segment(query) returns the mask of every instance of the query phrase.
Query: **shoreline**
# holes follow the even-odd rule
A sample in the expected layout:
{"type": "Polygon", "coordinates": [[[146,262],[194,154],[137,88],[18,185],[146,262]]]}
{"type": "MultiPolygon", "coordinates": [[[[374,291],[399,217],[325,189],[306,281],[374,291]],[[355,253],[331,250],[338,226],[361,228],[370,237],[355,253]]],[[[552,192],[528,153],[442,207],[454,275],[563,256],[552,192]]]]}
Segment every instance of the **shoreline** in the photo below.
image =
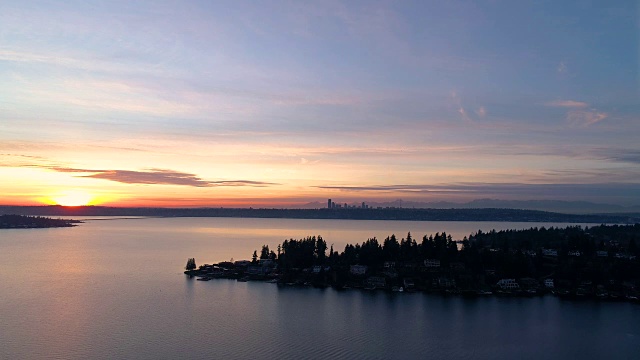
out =
{"type": "Polygon", "coordinates": [[[272,283],[279,287],[304,289],[308,288],[325,289],[330,288],[336,291],[348,291],[353,290],[366,292],[370,292],[408,294],[421,294],[434,296],[451,297],[456,297],[469,299],[494,297],[501,298],[539,298],[547,296],[551,296],[556,297],[562,300],[583,302],[581,301],[590,301],[610,303],[631,303],[640,304],[640,300],[637,296],[614,295],[600,296],[593,294],[580,294],[578,290],[568,290],[564,289],[546,290],[534,293],[523,291],[502,291],[494,288],[493,291],[483,290],[439,290],[415,289],[405,290],[402,288],[387,287],[383,288],[369,288],[359,285],[337,287],[329,284],[314,284],[310,282],[283,282],[276,277],[264,278],[214,276],[205,275],[197,270],[193,272],[187,271],[183,272],[191,279],[195,278],[196,281],[228,280],[240,282],[249,282],[272,283]]]}
{"type": "Polygon", "coordinates": [[[409,233],[402,239],[392,235],[381,241],[373,237],[362,243],[347,244],[342,252],[337,251],[320,236],[285,240],[272,251],[267,244],[253,252],[252,260],[227,261],[197,266],[194,258],[188,259],[184,274],[206,281],[221,278],[235,279],[239,281],[266,281],[285,285],[382,290],[394,292],[418,292],[441,293],[449,295],[534,297],[550,293],[565,298],[589,298],[637,301],[640,297],[640,248],[636,242],[640,237],[640,224],[625,226],[616,225],[588,227],[570,226],[563,228],[537,228],[483,232],[479,230],[460,241],[443,232],[416,239],[409,233]]]}

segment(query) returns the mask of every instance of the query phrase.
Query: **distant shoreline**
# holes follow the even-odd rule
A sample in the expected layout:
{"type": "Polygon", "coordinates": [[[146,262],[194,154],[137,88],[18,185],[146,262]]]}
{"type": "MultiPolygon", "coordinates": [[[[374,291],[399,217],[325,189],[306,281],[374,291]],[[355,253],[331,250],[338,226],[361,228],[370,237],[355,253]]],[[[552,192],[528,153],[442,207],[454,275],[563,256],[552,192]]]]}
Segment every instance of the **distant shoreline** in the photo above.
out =
{"type": "Polygon", "coordinates": [[[154,216],[142,216],[130,217],[110,216],[104,216],[107,218],[86,218],[81,220],[84,221],[102,221],[123,220],[132,220],[141,219],[158,218],[162,218],[164,217],[154,216]]]}
{"type": "Polygon", "coordinates": [[[102,216],[133,217],[224,217],[249,218],[327,219],[364,220],[436,221],[544,222],[583,223],[631,224],[640,222],[640,214],[569,214],[530,210],[485,208],[481,209],[419,209],[397,208],[359,209],[264,209],[242,208],[122,208],[98,206],[65,207],[60,206],[0,206],[0,214],[9,214],[51,216],[72,216],[79,217],[102,216]]]}

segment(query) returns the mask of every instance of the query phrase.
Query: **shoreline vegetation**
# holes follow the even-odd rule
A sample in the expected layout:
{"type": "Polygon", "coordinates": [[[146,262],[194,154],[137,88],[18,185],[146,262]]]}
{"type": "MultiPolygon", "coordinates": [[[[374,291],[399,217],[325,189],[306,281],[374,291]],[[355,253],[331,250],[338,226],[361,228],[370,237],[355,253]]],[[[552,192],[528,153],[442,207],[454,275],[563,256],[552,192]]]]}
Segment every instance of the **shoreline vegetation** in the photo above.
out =
{"type": "Polygon", "coordinates": [[[196,266],[195,258],[188,259],[184,274],[202,281],[217,279],[234,279],[238,281],[264,281],[284,286],[311,286],[321,288],[379,290],[394,292],[420,292],[467,296],[541,296],[549,294],[568,299],[592,299],[612,301],[627,301],[639,303],[640,289],[640,224],[630,225],[603,225],[591,227],[570,226],[565,228],[536,228],[485,232],[479,231],[460,241],[455,241],[445,232],[414,239],[410,233],[400,240],[393,234],[382,241],[372,238],[360,244],[348,244],[342,252],[334,251],[321,236],[313,236],[298,240],[286,240],[273,251],[266,245],[253,253],[251,260],[230,261],[196,266]]]}
{"type": "Polygon", "coordinates": [[[46,217],[17,215],[11,214],[13,215],[0,215],[0,229],[22,229],[45,228],[69,227],[78,226],[76,225],[83,222],[79,220],[67,219],[55,219],[46,217]]]}
{"type": "Polygon", "coordinates": [[[285,209],[251,208],[124,208],[100,206],[88,206],[68,207],[53,205],[51,206],[0,206],[0,214],[38,215],[43,216],[112,216],[127,217],[131,216],[140,217],[219,217],[264,218],[319,219],[372,220],[433,221],[466,221],[541,222],[611,224],[632,224],[640,222],[640,213],[579,214],[572,214],[532,210],[489,208],[457,208],[445,209],[384,207],[386,208],[285,209]]]}

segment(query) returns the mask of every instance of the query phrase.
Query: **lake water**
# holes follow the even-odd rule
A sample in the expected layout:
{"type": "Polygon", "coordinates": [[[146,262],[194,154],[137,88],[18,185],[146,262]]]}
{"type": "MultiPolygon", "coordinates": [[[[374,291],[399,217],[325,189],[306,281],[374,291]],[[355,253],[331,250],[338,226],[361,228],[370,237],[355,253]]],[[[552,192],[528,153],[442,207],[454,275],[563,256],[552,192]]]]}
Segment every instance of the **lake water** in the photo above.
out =
{"type": "Polygon", "coordinates": [[[409,230],[417,240],[426,234],[445,231],[457,240],[474,231],[564,224],[461,222],[424,222],[203,218],[151,219],[90,220],[76,228],[0,230],[0,359],[174,359],[178,358],[219,359],[275,358],[280,359],[399,359],[420,358],[483,359],[596,359],[600,358],[635,359],[640,355],[640,305],[627,303],[568,302],[550,296],[528,299],[506,298],[467,299],[432,295],[279,287],[273,284],[224,280],[199,282],[182,275],[182,269],[188,257],[195,257],[197,264],[247,258],[264,243],[274,249],[281,240],[319,234],[338,251],[346,244],[365,241],[369,237],[383,238],[393,233],[403,238],[409,230]]]}

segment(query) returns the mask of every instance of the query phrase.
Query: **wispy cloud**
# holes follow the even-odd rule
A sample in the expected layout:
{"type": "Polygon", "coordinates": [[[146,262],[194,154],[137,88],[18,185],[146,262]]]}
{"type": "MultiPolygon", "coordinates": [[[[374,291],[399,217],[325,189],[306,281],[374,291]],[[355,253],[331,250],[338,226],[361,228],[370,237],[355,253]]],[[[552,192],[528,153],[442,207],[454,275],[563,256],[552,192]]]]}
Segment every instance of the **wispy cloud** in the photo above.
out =
{"type": "Polygon", "coordinates": [[[196,187],[266,187],[280,184],[276,183],[241,179],[227,180],[207,180],[200,177],[195,174],[167,169],[162,169],[154,168],[143,170],[96,169],[78,168],[61,165],[44,157],[28,155],[0,153],[0,167],[25,168],[41,169],[64,173],[69,173],[78,178],[90,178],[107,180],[126,184],[173,185],[196,187]]]}
{"type": "Polygon", "coordinates": [[[584,108],[590,106],[587,103],[573,100],[554,100],[556,101],[547,102],[546,105],[549,106],[553,107],[574,108],[584,108]]]}
{"type": "Polygon", "coordinates": [[[488,113],[485,105],[475,104],[464,106],[462,99],[459,93],[455,90],[452,90],[449,95],[455,109],[465,123],[477,125],[482,126],[475,121],[486,118],[488,113]],[[477,109],[473,110],[474,106],[477,109]]]}
{"type": "Polygon", "coordinates": [[[90,58],[86,55],[78,54],[71,54],[62,52],[56,53],[50,51],[48,55],[30,51],[16,50],[4,48],[0,48],[0,60],[8,62],[49,65],[68,69],[76,71],[97,71],[111,73],[130,73],[134,72],[137,74],[153,74],[157,75],[161,73],[154,67],[148,65],[150,64],[123,64],[105,59],[90,58]]]}
{"type": "Polygon", "coordinates": [[[609,114],[602,112],[598,111],[595,109],[591,109],[587,110],[575,110],[568,112],[566,118],[569,123],[573,125],[580,126],[588,126],[596,123],[607,118],[609,114]]]}
{"type": "Polygon", "coordinates": [[[600,111],[594,108],[589,108],[589,103],[572,100],[555,100],[545,104],[546,106],[564,108],[568,109],[566,116],[567,122],[574,126],[587,126],[592,125],[605,119],[609,116],[607,113],[600,111]]]}
{"type": "Polygon", "coordinates": [[[556,71],[557,69],[557,73],[562,74],[566,73],[567,71],[567,66],[565,62],[563,61],[561,61],[558,65],[556,71]]]}
{"type": "Polygon", "coordinates": [[[77,177],[103,179],[128,184],[145,184],[168,185],[176,185],[198,187],[236,187],[240,186],[263,187],[280,184],[267,182],[246,180],[225,180],[215,181],[205,180],[194,174],[172,170],[164,169],[149,169],[144,171],[126,170],[105,170],[87,169],[64,167],[49,167],[47,169],[59,172],[88,174],[86,175],[74,175],[77,177]]]}
{"type": "Polygon", "coordinates": [[[442,193],[449,194],[464,194],[471,197],[497,196],[505,199],[511,197],[525,198],[553,198],[560,199],[573,197],[578,198],[607,197],[632,198],[636,201],[640,200],[640,184],[636,183],[567,183],[555,184],[549,183],[539,184],[517,183],[469,183],[463,183],[440,185],[408,185],[404,184],[390,185],[350,186],[319,186],[319,188],[329,190],[336,190],[348,192],[398,192],[434,194],[442,193]]]}
{"type": "Polygon", "coordinates": [[[351,192],[373,191],[382,192],[393,192],[402,191],[421,192],[444,191],[449,191],[446,188],[438,189],[438,186],[428,185],[414,185],[397,184],[393,185],[382,185],[360,186],[318,186],[317,188],[328,190],[337,190],[351,192]]]}
{"type": "Polygon", "coordinates": [[[53,162],[46,158],[41,156],[27,155],[22,154],[0,153],[0,167],[29,167],[33,168],[38,167],[44,167],[55,166],[53,162]]]}
{"type": "Polygon", "coordinates": [[[640,164],[640,150],[634,149],[603,149],[595,153],[601,156],[606,160],[636,164],[640,164]]]}
{"type": "Polygon", "coordinates": [[[451,97],[453,100],[456,107],[456,110],[464,121],[469,123],[473,123],[473,121],[465,109],[462,104],[461,98],[460,97],[456,91],[452,91],[451,93],[451,97]]]}

